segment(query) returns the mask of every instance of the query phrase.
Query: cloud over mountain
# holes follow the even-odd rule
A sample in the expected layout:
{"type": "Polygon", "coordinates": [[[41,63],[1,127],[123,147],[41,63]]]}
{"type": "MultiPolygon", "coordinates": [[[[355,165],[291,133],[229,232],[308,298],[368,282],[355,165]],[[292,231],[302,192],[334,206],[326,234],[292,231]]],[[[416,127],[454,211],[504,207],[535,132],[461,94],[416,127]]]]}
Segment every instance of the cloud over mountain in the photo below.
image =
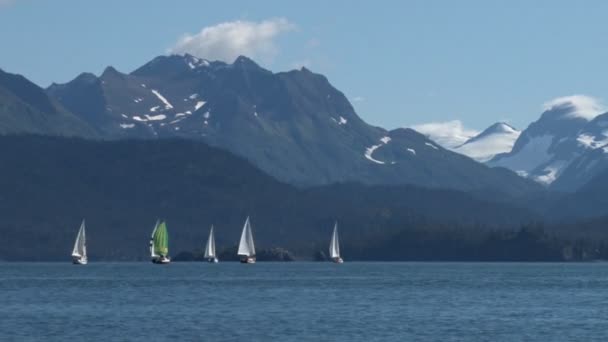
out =
{"type": "Polygon", "coordinates": [[[411,128],[425,135],[434,141],[446,148],[454,148],[461,145],[471,138],[479,134],[479,132],[465,127],[460,120],[451,120],[453,121],[439,122],[435,122],[413,125],[411,128]]]}
{"type": "Polygon", "coordinates": [[[568,115],[571,117],[578,117],[590,120],[594,118],[598,115],[604,113],[606,109],[599,99],[585,95],[573,95],[569,96],[564,96],[553,99],[544,103],[543,108],[544,111],[549,111],[562,108],[565,109],[570,109],[568,115]]]}
{"type": "Polygon", "coordinates": [[[267,62],[272,60],[279,50],[275,41],[278,36],[295,29],[295,25],[284,18],[277,18],[258,22],[238,20],[205,27],[197,34],[184,34],[168,52],[181,54],[188,53],[205,59],[232,62],[241,54],[267,62]]]}

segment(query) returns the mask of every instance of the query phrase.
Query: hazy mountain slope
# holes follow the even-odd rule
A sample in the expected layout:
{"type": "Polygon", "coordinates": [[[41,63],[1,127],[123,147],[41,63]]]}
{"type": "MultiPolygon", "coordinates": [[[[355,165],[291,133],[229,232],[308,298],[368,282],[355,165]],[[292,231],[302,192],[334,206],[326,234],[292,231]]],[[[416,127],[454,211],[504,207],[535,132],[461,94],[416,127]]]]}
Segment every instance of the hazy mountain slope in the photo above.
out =
{"type": "Polygon", "coordinates": [[[60,107],[57,103],[49,98],[43,89],[32,83],[22,76],[8,73],[0,70],[0,134],[13,133],[31,133],[72,136],[85,136],[94,137],[94,134],[88,125],[78,118],[60,107]]]}
{"type": "Polygon", "coordinates": [[[257,245],[261,247],[284,246],[307,258],[317,249],[325,250],[334,219],[340,220],[343,240],[353,242],[369,234],[383,234],[383,229],[400,229],[435,223],[493,228],[511,227],[536,218],[526,210],[479,200],[462,192],[405,186],[385,186],[371,187],[345,184],[301,190],[278,182],[260,171],[241,158],[198,142],[180,140],[95,142],[76,139],[26,136],[14,137],[0,137],[0,151],[4,161],[0,167],[3,176],[0,180],[0,232],[6,242],[0,246],[0,259],[55,259],[68,260],[74,237],[81,219],[86,217],[91,258],[129,259],[146,258],[148,237],[156,218],[165,218],[169,226],[172,253],[203,247],[210,224],[215,224],[219,247],[236,245],[245,216],[251,215],[257,245]]]}

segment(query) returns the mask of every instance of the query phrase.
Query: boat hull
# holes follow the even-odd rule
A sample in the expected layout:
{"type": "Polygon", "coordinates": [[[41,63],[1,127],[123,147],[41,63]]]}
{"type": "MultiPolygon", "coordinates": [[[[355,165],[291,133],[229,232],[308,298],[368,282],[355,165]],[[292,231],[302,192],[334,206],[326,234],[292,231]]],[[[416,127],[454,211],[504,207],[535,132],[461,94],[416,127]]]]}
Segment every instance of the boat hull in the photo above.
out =
{"type": "Polygon", "coordinates": [[[72,259],[72,263],[76,265],[86,265],[88,263],[88,259],[79,257],[73,257],[72,259]]]}
{"type": "Polygon", "coordinates": [[[337,258],[333,258],[332,261],[334,263],[340,264],[344,263],[343,259],[340,257],[335,257],[337,258]]]}
{"type": "Polygon", "coordinates": [[[151,260],[153,264],[168,264],[172,261],[169,260],[171,259],[167,257],[159,257],[155,258],[151,258],[153,259],[151,260]]]}
{"type": "Polygon", "coordinates": [[[254,257],[245,257],[240,259],[240,263],[247,264],[254,264],[256,262],[256,258],[254,257]]]}

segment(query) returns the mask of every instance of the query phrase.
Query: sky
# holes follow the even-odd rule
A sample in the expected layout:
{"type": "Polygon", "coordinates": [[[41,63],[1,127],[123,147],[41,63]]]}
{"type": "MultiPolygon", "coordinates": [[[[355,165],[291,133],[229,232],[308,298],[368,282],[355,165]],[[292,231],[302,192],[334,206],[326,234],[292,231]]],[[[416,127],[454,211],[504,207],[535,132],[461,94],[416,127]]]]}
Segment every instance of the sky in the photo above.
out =
{"type": "Polygon", "coordinates": [[[576,95],[600,108],[608,97],[604,75],[608,59],[607,1],[531,1],[415,0],[401,1],[311,0],[298,2],[278,0],[251,1],[153,0],[0,0],[0,69],[21,74],[42,86],[66,82],[83,72],[101,73],[109,64],[123,72],[130,72],[158,55],[187,52],[208,59],[230,60],[241,54],[249,56],[268,69],[277,72],[304,66],[325,76],[350,99],[358,114],[369,123],[390,129],[432,123],[467,132],[479,131],[497,121],[505,121],[521,129],[539,117],[544,107],[556,98],[576,95]]]}

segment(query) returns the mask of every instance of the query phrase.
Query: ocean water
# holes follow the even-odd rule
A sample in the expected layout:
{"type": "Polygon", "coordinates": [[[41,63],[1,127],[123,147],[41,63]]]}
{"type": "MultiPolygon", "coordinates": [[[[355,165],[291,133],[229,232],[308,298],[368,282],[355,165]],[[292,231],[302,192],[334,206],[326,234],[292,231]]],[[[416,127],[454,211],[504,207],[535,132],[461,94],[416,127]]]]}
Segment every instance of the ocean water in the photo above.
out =
{"type": "Polygon", "coordinates": [[[608,341],[608,264],[600,263],[346,263],[342,265],[327,263],[258,263],[252,266],[233,263],[175,263],[163,266],[146,263],[92,263],[86,266],[75,266],[68,263],[0,263],[0,341],[316,341],[608,341]]]}

